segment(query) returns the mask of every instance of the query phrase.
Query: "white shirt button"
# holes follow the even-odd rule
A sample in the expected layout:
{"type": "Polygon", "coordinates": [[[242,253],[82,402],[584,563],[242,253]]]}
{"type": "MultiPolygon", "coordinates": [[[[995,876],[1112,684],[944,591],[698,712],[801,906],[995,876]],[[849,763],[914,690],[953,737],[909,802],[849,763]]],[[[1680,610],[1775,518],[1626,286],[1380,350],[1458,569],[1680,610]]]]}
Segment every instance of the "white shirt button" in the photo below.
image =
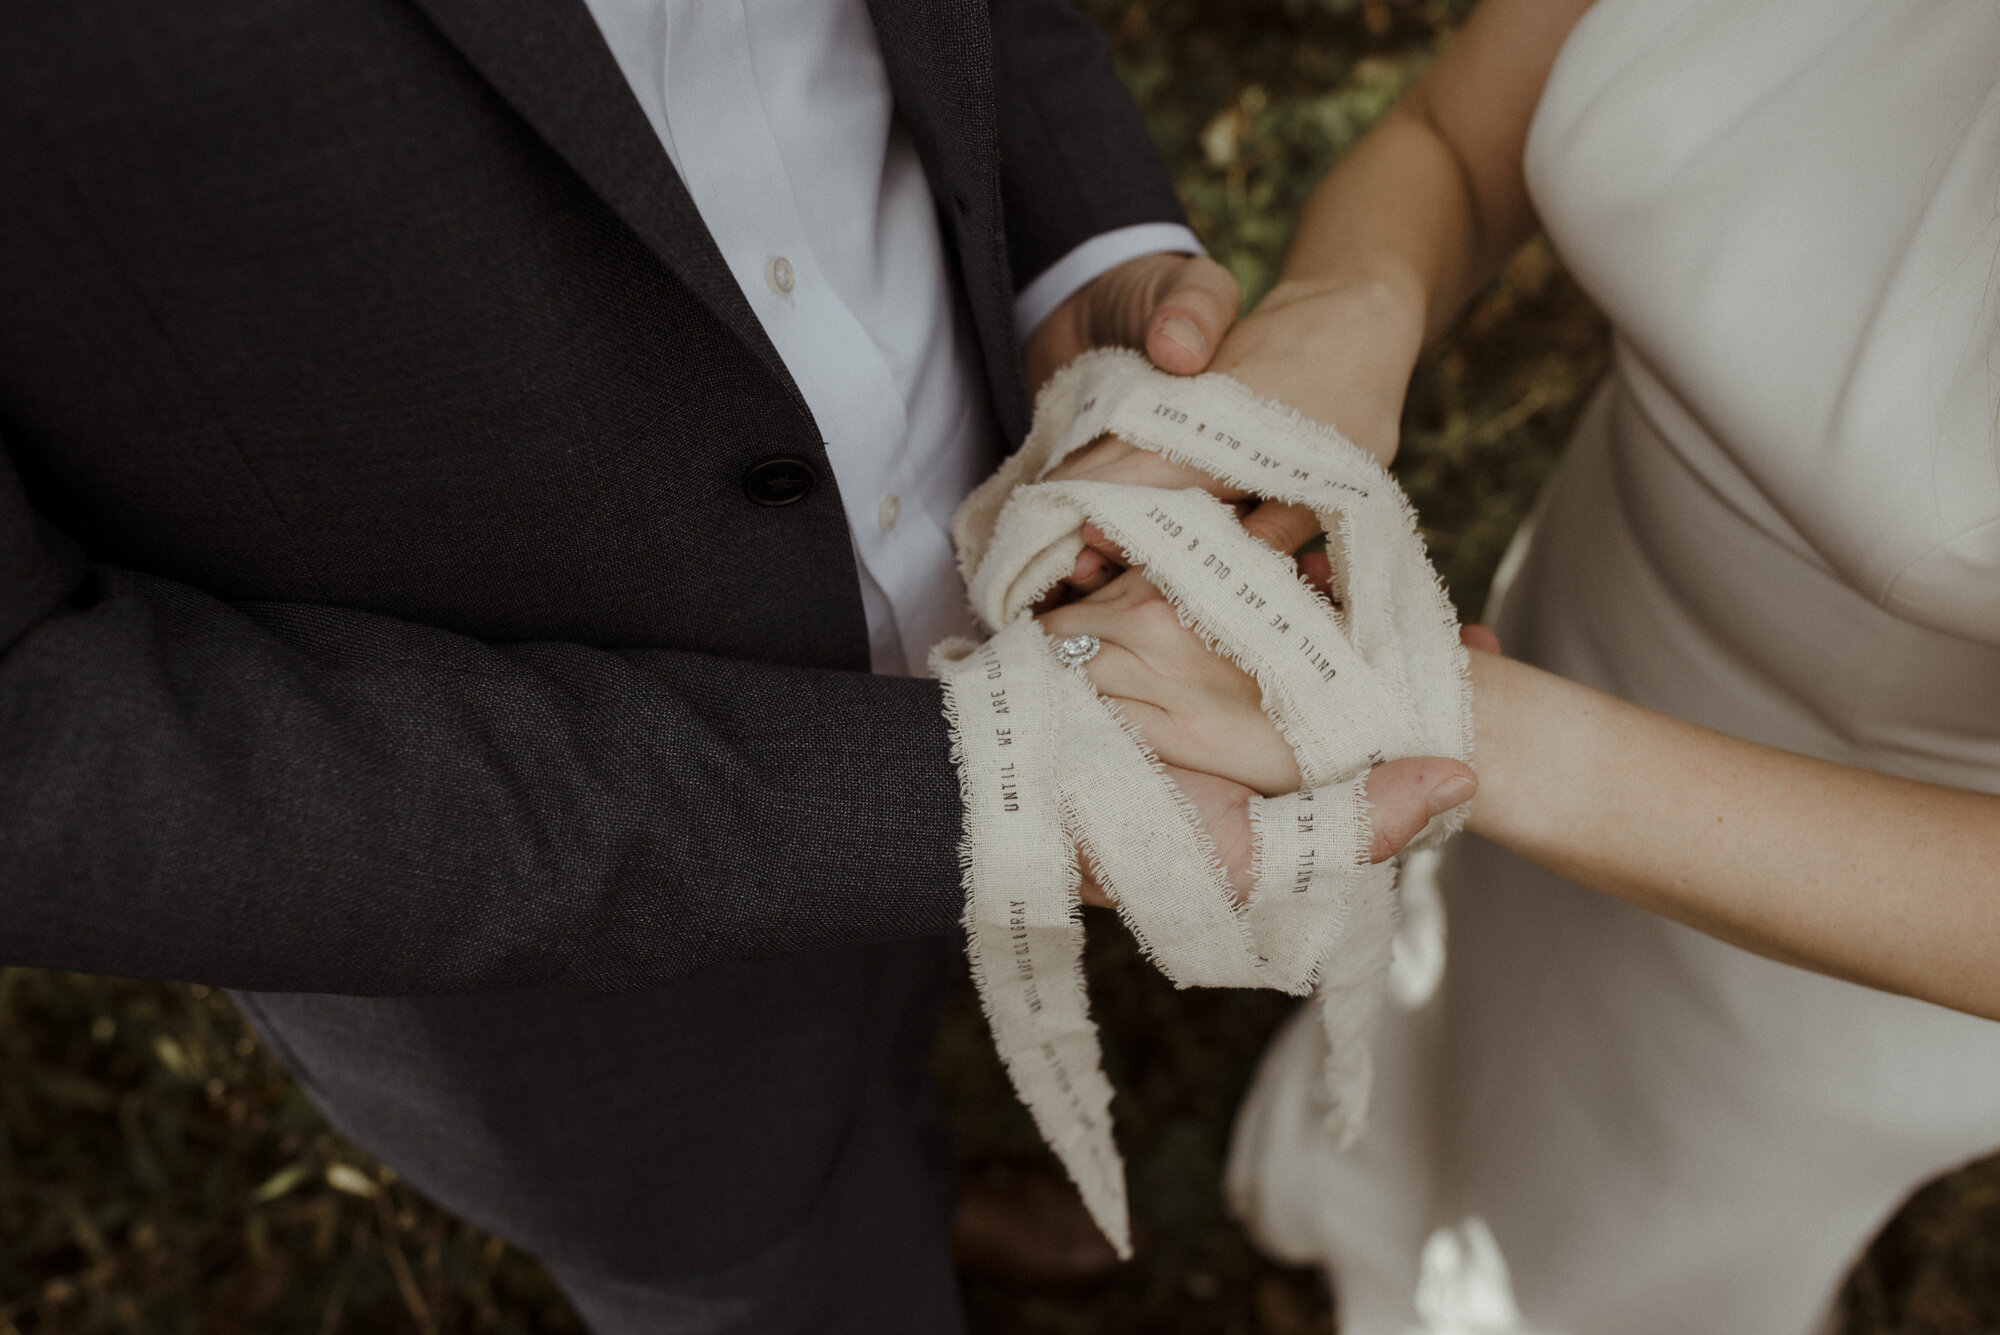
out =
{"type": "Polygon", "coordinates": [[[900,497],[896,494],[892,493],[883,497],[878,510],[878,523],[884,532],[892,531],[896,526],[900,513],[900,497]]]}
{"type": "Polygon", "coordinates": [[[796,281],[794,267],[785,256],[774,256],[767,263],[765,273],[767,284],[774,293],[781,296],[788,295],[792,292],[796,281]]]}

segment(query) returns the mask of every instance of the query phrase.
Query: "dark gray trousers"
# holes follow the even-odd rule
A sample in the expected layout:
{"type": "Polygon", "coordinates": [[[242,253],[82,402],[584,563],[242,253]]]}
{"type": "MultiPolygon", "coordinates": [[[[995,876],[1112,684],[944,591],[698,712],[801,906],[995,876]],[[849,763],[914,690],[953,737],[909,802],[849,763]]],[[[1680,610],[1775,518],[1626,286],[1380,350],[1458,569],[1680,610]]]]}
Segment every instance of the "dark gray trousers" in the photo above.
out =
{"type": "Polygon", "coordinates": [[[937,1017],[959,955],[957,941],[929,938],[720,966],[655,991],[617,995],[546,989],[422,998],[360,998],[305,994],[238,994],[249,1019],[337,1127],[441,1205],[540,1258],[597,1335],[815,1335],[838,1333],[949,1335],[963,1327],[948,1251],[949,1155],[928,1066],[937,1017]]]}

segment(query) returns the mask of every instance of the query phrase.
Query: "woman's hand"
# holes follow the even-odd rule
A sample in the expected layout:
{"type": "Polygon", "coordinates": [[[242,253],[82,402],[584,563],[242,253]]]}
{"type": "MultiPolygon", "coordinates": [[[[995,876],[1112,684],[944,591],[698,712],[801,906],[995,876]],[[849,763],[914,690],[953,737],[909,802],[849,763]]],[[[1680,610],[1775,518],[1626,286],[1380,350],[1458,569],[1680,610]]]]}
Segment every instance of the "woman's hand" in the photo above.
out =
{"type": "Polygon", "coordinates": [[[1259,395],[1281,402],[1314,420],[1333,427],[1385,466],[1393,461],[1398,447],[1402,409],[1410,375],[1425,340],[1423,294],[1416,282],[1386,265],[1381,273],[1319,282],[1303,280],[1281,282],[1230,332],[1210,369],[1235,378],[1259,395]]]}
{"type": "MultiPolygon", "coordinates": [[[[1150,335],[1147,346],[1157,366],[1183,375],[1206,369],[1230,375],[1257,392],[1332,426],[1387,465],[1396,452],[1401,404],[1424,339],[1442,331],[1485,279],[1536,228],[1522,167],[1525,139],[1548,69],[1588,0],[1491,0],[1474,11],[1464,30],[1426,74],[1317,188],[1301,213],[1281,280],[1250,314],[1200,356],[1169,364],[1150,335]]],[[[1230,501],[1239,499],[1214,478],[1133,458],[1129,445],[1100,440],[1052,474],[1171,487],[1200,487],[1230,501]]],[[[1244,506],[1252,533],[1290,555],[1315,534],[1318,526],[1294,507],[1244,506]]],[[[1061,596],[1089,592],[1108,583],[1129,562],[1102,534],[1086,533],[1087,550],[1080,555],[1061,596]]],[[[1326,560],[1310,555],[1300,562],[1307,579],[1325,588],[1326,560]]]]}
{"type": "Polygon", "coordinates": [[[1083,668],[1092,685],[1139,731],[1163,763],[1225,778],[1268,796],[1296,791],[1301,779],[1293,752],[1261,707],[1261,689],[1249,674],[1211,650],[1182,622],[1172,603],[1137,568],[1125,571],[1096,592],[1041,616],[1043,629],[1057,639],[1086,632],[1099,638],[1101,649],[1083,668]]]}
{"type": "MultiPolygon", "coordinates": [[[[1339,286],[1282,285],[1228,333],[1210,369],[1233,376],[1260,395],[1280,401],[1338,429],[1384,464],[1394,458],[1404,388],[1423,335],[1421,311],[1412,298],[1380,282],[1339,286]]],[[[1208,474],[1105,435],[1049,472],[1050,480],[1091,480],[1167,489],[1200,489],[1238,507],[1246,533],[1290,556],[1322,532],[1310,508],[1259,499],[1208,474]]],[[[1093,525],[1084,528],[1085,549],[1050,604],[1102,589],[1131,564],[1126,554],[1093,525]]],[[[1311,551],[1297,557],[1302,576],[1323,594],[1329,591],[1330,569],[1325,554],[1311,551]]]]}

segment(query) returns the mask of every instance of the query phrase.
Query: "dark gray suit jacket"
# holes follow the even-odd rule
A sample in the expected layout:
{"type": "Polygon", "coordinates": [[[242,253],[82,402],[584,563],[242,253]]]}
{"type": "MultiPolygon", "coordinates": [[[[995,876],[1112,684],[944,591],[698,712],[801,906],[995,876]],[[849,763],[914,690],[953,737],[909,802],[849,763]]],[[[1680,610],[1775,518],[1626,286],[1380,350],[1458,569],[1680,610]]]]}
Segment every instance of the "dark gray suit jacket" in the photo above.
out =
{"type": "MultiPolygon", "coordinates": [[[[958,919],[958,800],[932,683],[868,676],[865,628],[842,510],[813,418],[735,285],[583,6],[570,0],[11,0],[0,8],[0,898],[0,961],[302,992],[396,995],[544,984],[643,989],[728,960],[947,932],[958,919]],[[800,503],[772,509],[746,497],[745,473],[771,457],[807,460],[820,482],[800,503]]],[[[1025,427],[1012,293],[1072,246],[1107,228],[1182,215],[1094,28],[1060,0],[872,0],[898,107],[928,171],[984,358],[993,411],[1011,440],[1025,427]]]]}

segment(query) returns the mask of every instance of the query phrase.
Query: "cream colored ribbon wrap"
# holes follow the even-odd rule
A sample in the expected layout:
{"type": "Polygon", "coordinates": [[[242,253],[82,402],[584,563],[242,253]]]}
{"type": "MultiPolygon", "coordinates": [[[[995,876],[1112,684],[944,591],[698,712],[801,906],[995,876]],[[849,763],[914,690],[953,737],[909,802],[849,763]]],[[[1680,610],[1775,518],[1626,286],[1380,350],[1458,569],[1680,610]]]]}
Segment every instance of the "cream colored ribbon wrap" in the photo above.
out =
{"type": "MultiPolygon", "coordinates": [[[[1325,1075],[1330,1128],[1345,1140],[1359,1131],[1372,1076],[1366,1039],[1383,992],[1395,915],[1393,864],[1366,865],[1371,836],[1362,789],[1370,765],[1406,755],[1470,756],[1470,692],[1454,612],[1427,560],[1408,500],[1386,470],[1342,436],[1215,374],[1183,379],[1155,371],[1139,354],[1101,350],[1077,359],[1042,390],[1026,444],[961,506],[953,531],[973,608],[993,638],[937,646],[930,667],[941,680],[966,811],[962,853],[970,965],[998,1048],[1016,1089],[1120,1256],[1131,1254],[1125,1182],[1107,1111],[1111,1095],[1084,989],[1077,849],[1081,849],[1146,955],[1178,986],[1259,987],[1319,996],[1331,1051],[1325,1075]],[[1203,639],[1259,681],[1263,706],[1294,750],[1304,782],[1299,793],[1252,801],[1255,888],[1239,906],[1212,845],[1146,745],[1079,672],[1061,666],[1029,609],[1072,569],[1087,518],[1127,551],[1203,639]],[[1202,470],[1260,497],[1310,506],[1328,533],[1334,602],[1299,579],[1293,562],[1247,536],[1232,508],[1201,491],[1041,479],[1065,457],[1105,433],[1202,470]]],[[[1462,823],[1462,809],[1433,821],[1411,847],[1434,845],[1462,823]]]]}

